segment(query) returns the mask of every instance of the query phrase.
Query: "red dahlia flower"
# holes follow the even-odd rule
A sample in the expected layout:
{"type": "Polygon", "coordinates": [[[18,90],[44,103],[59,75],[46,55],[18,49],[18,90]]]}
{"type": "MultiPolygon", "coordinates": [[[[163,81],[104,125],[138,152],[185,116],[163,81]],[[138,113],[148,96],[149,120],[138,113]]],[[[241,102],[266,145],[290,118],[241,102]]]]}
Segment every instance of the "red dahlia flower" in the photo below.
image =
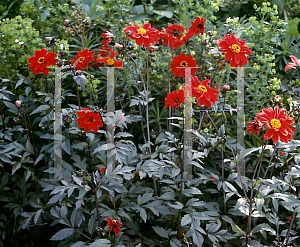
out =
{"type": "Polygon", "coordinates": [[[293,117],[288,117],[286,110],[282,110],[278,108],[278,106],[277,105],[274,109],[270,107],[268,109],[264,108],[263,108],[262,112],[257,114],[256,116],[258,120],[265,123],[264,125],[269,130],[264,134],[264,139],[267,140],[272,139],[274,143],[278,143],[278,142],[280,138],[283,142],[288,143],[288,141],[293,139],[292,136],[295,131],[295,129],[290,125],[296,122],[295,121],[293,117]]]}
{"type": "Polygon", "coordinates": [[[49,71],[48,65],[49,66],[54,66],[57,62],[59,60],[54,58],[58,55],[56,53],[50,52],[47,55],[48,50],[47,50],[43,48],[43,49],[35,51],[35,55],[28,59],[28,63],[30,63],[31,64],[27,67],[32,70],[30,71],[36,74],[35,75],[39,74],[41,71],[44,75],[48,75],[49,71]]]}
{"type": "MultiPolygon", "coordinates": [[[[175,56],[172,61],[170,66],[171,70],[171,72],[174,72],[174,76],[182,77],[185,78],[185,67],[197,67],[196,60],[192,57],[194,56],[190,55],[186,56],[186,55],[182,53],[178,56],[175,56]]],[[[193,68],[191,69],[191,73],[193,76],[198,69],[198,68],[193,68]]]]}
{"type": "Polygon", "coordinates": [[[257,135],[259,134],[260,130],[261,130],[263,125],[259,120],[254,120],[256,121],[248,122],[249,126],[250,125],[252,126],[247,127],[247,132],[251,132],[251,134],[257,133],[257,135]]]}
{"type": "Polygon", "coordinates": [[[158,38],[163,40],[163,46],[164,46],[168,45],[171,49],[172,45],[172,42],[176,40],[174,36],[170,34],[166,33],[165,34],[165,30],[162,30],[162,31],[158,33],[158,38]]]}
{"type": "Polygon", "coordinates": [[[224,35],[225,40],[223,40],[219,41],[218,45],[223,53],[227,53],[225,55],[225,59],[226,61],[230,61],[230,66],[233,67],[238,67],[238,66],[242,67],[243,65],[248,63],[246,55],[251,55],[252,51],[247,47],[245,45],[246,42],[236,38],[232,33],[230,36],[226,35],[224,35]]]}
{"type": "Polygon", "coordinates": [[[177,107],[179,109],[180,104],[185,103],[187,103],[187,100],[185,99],[184,90],[182,89],[177,92],[178,91],[174,91],[168,94],[168,95],[165,99],[165,107],[169,107],[168,106],[172,108],[177,107]]]}
{"type": "Polygon", "coordinates": [[[108,64],[106,65],[117,67],[121,67],[123,66],[123,62],[120,60],[116,60],[114,59],[116,55],[116,53],[115,52],[111,50],[110,53],[109,57],[102,58],[98,58],[97,57],[96,62],[103,63],[108,64]]]}
{"type": "Polygon", "coordinates": [[[127,31],[131,31],[132,32],[130,36],[127,35],[126,38],[130,38],[136,40],[136,44],[140,46],[143,45],[148,48],[150,45],[151,42],[154,46],[154,42],[158,43],[158,30],[154,28],[151,28],[151,24],[149,23],[144,24],[142,28],[137,25],[133,23],[134,26],[129,26],[125,27],[124,32],[125,34],[127,31]]]}
{"type": "Polygon", "coordinates": [[[91,128],[96,134],[98,130],[98,126],[101,127],[103,126],[103,123],[99,113],[97,112],[93,112],[87,108],[85,108],[81,110],[77,112],[77,113],[79,117],[76,122],[80,123],[79,124],[79,128],[84,128],[84,130],[86,133],[90,131],[91,128]]]}
{"type": "Polygon", "coordinates": [[[69,61],[72,61],[71,67],[72,66],[77,62],[76,66],[76,70],[82,70],[83,68],[87,68],[89,63],[93,61],[95,59],[92,57],[95,53],[94,51],[90,51],[87,49],[83,50],[85,51],[78,51],[77,55],[74,59],[69,61]],[[78,63],[77,61],[78,59],[78,63]]]}
{"type": "Polygon", "coordinates": [[[285,68],[285,71],[289,70],[293,68],[299,68],[300,66],[300,59],[296,60],[298,59],[294,56],[290,56],[291,59],[293,63],[288,63],[285,68]]]}
{"type": "Polygon", "coordinates": [[[186,30],[183,26],[176,24],[169,26],[165,31],[169,34],[175,36],[173,37],[177,37],[181,35],[182,35],[182,33],[186,30]]]}
{"type": "Polygon", "coordinates": [[[215,101],[218,101],[217,95],[220,93],[218,90],[214,89],[207,85],[210,83],[210,80],[208,79],[201,82],[201,85],[200,83],[197,76],[194,77],[191,77],[189,85],[191,86],[192,92],[192,97],[196,97],[194,98],[198,99],[198,104],[200,105],[204,105],[208,107],[211,107],[211,101],[215,106],[215,101]]]}
{"type": "Polygon", "coordinates": [[[112,230],[115,232],[116,235],[120,234],[118,233],[121,232],[120,226],[124,225],[117,220],[113,220],[109,217],[107,217],[107,220],[110,222],[105,225],[110,226],[109,234],[112,230]]]}
{"type": "Polygon", "coordinates": [[[206,27],[205,24],[206,19],[197,17],[196,18],[194,22],[193,21],[190,23],[193,25],[189,28],[188,33],[192,34],[191,35],[191,36],[196,35],[200,33],[202,34],[200,35],[203,35],[206,27]]]}
{"type": "Polygon", "coordinates": [[[183,44],[189,40],[192,36],[191,37],[190,33],[185,33],[187,34],[181,35],[174,40],[171,44],[171,48],[172,46],[175,51],[180,45],[183,46],[183,44]]]}

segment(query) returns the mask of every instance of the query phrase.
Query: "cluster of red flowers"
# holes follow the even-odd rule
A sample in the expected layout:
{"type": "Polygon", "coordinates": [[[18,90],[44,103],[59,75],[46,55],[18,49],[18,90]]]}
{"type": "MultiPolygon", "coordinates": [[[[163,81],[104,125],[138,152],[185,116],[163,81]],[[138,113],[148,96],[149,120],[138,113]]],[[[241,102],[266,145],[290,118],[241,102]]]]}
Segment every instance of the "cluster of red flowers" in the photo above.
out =
{"type": "Polygon", "coordinates": [[[90,131],[92,129],[96,134],[98,131],[98,126],[101,127],[103,126],[103,123],[99,113],[98,112],[94,112],[88,109],[89,108],[85,108],[81,110],[77,112],[77,113],[79,117],[76,122],[80,123],[79,124],[79,128],[84,128],[84,130],[86,133],[90,131]]]}
{"type": "Polygon", "coordinates": [[[264,125],[268,130],[264,135],[264,139],[267,140],[272,139],[274,143],[278,143],[279,139],[285,143],[288,143],[288,141],[293,139],[292,137],[295,131],[295,129],[290,125],[296,122],[293,117],[288,117],[286,110],[281,110],[277,105],[274,109],[270,107],[268,109],[264,108],[261,112],[256,115],[257,120],[247,123],[251,125],[247,128],[247,132],[251,132],[252,134],[257,133],[257,136],[264,125]]]}
{"type": "Polygon", "coordinates": [[[114,231],[116,235],[120,234],[118,233],[121,232],[120,226],[124,225],[117,220],[113,220],[109,217],[107,217],[107,219],[109,223],[105,224],[108,226],[110,226],[109,233],[112,231],[114,231]]]}
{"type": "Polygon", "coordinates": [[[198,105],[204,105],[208,107],[211,107],[211,101],[215,106],[215,102],[218,101],[217,95],[219,94],[219,91],[210,87],[209,85],[210,81],[209,79],[205,80],[200,83],[198,78],[196,75],[195,77],[191,77],[190,82],[184,89],[179,90],[178,92],[174,91],[168,94],[168,96],[164,99],[166,100],[165,105],[165,107],[169,107],[173,108],[175,107],[179,108],[180,104],[188,102],[187,101],[185,97],[184,90],[187,90],[187,86],[191,89],[191,96],[196,98],[198,101],[198,105]]]}
{"type": "Polygon", "coordinates": [[[136,44],[140,46],[143,45],[148,48],[152,42],[152,44],[158,43],[158,39],[163,40],[163,46],[167,45],[173,49],[177,49],[181,45],[182,45],[192,37],[195,35],[199,34],[203,35],[205,30],[205,23],[206,19],[197,17],[194,22],[192,20],[190,29],[185,33],[186,29],[183,26],[176,24],[168,26],[166,29],[159,32],[158,29],[152,28],[150,23],[145,24],[141,27],[133,23],[133,26],[129,26],[125,27],[124,32],[127,35],[126,38],[130,38],[136,41],[136,44]]]}

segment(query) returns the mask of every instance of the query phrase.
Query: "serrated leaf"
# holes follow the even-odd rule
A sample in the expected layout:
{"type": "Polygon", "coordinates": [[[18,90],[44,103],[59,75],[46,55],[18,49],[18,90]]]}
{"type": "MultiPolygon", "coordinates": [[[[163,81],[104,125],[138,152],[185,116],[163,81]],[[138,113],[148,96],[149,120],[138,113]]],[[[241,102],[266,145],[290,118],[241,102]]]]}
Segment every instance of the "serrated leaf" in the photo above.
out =
{"type": "Polygon", "coordinates": [[[142,208],[140,208],[138,209],[140,213],[140,217],[142,218],[145,223],[146,223],[147,218],[147,214],[145,210],[142,208]]]}
{"type": "Polygon", "coordinates": [[[50,240],[61,240],[65,239],[70,236],[73,235],[74,231],[74,229],[72,228],[66,228],[64,229],[63,229],[59,231],[54,235],[52,236],[50,240]]]}
{"type": "Polygon", "coordinates": [[[50,109],[50,106],[48,105],[40,105],[38,108],[33,111],[30,115],[32,115],[36,113],[50,109]]]}
{"type": "Polygon", "coordinates": [[[191,223],[191,218],[189,214],[186,214],[183,218],[182,216],[181,222],[181,226],[184,226],[191,223]]]}
{"type": "Polygon", "coordinates": [[[96,240],[96,241],[89,245],[89,247],[101,247],[99,246],[104,247],[111,247],[111,242],[109,240],[105,239],[100,239],[96,240]]]}
{"type": "Polygon", "coordinates": [[[152,226],[152,227],[156,233],[160,236],[164,238],[168,238],[166,239],[170,238],[168,237],[168,233],[164,228],[156,226],[152,226]]]}

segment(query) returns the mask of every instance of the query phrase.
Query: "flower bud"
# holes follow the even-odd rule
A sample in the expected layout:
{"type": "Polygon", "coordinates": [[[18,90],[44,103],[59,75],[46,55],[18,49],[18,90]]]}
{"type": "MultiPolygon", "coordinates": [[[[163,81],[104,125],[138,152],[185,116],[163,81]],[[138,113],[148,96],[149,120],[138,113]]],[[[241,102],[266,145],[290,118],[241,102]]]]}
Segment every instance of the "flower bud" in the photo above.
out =
{"type": "Polygon", "coordinates": [[[117,50],[122,50],[123,49],[123,45],[119,44],[120,43],[115,43],[114,48],[117,50]]]}
{"type": "Polygon", "coordinates": [[[130,54],[130,56],[132,59],[136,59],[136,57],[137,57],[135,53],[131,53],[133,54],[130,54]]]}
{"type": "Polygon", "coordinates": [[[235,33],[233,29],[229,29],[227,32],[227,35],[230,36],[230,35],[235,33]]]}
{"type": "Polygon", "coordinates": [[[19,108],[22,106],[22,101],[18,100],[16,102],[15,100],[15,105],[18,109],[19,108]]]}
{"type": "Polygon", "coordinates": [[[222,89],[224,89],[222,90],[226,92],[230,90],[230,86],[228,85],[224,85],[222,89]]]}
{"type": "Polygon", "coordinates": [[[206,33],[210,36],[213,36],[213,31],[209,31],[206,33]]]}
{"type": "Polygon", "coordinates": [[[127,36],[131,36],[132,35],[132,31],[128,30],[127,29],[126,34],[127,36]]]}
{"type": "Polygon", "coordinates": [[[67,19],[64,21],[64,26],[69,27],[71,23],[71,21],[67,19]]]}
{"type": "Polygon", "coordinates": [[[208,44],[208,40],[207,39],[203,39],[202,41],[202,45],[207,45],[208,44]]]}
{"type": "Polygon", "coordinates": [[[67,51],[63,50],[60,51],[60,56],[63,57],[67,55],[67,51]]]}

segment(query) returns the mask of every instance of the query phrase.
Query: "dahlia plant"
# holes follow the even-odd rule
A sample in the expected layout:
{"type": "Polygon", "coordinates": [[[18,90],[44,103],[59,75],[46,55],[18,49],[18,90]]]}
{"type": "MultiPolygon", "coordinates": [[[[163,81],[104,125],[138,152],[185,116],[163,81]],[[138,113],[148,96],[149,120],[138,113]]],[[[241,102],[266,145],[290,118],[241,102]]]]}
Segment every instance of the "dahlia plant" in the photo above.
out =
{"type": "MultiPolygon", "coordinates": [[[[19,212],[21,219],[20,228],[26,229],[45,221],[60,228],[49,237],[55,246],[173,246],[257,246],[266,245],[285,246],[297,240],[299,202],[296,187],[299,174],[299,160],[295,157],[299,144],[294,138],[299,121],[294,122],[300,107],[295,103],[288,108],[286,102],[277,97],[269,105],[260,108],[255,120],[248,122],[247,132],[252,132],[244,138],[247,145],[252,141],[259,146],[246,149],[236,141],[236,117],[239,113],[236,94],[235,75],[255,59],[252,49],[255,44],[247,43],[248,35],[233,30],[212,32],[212,22],[205,16],[193,16],[186,26],[171,23],[163,27],[147,22],[128,23],[122,20],[117,29],[105,29],[95,43],[87,34],[86,25],[92,24],[89,18],[83,20],[82,30],[67,19],[64,24],[73,36],[78,35],[77,49],[67,56],[63,49],[57,53],[58,46],[54,38],[48,39],[49,53],[47,49],[37,50],[28,61],[29,77],[20,79],[16,86],[27,83],[37,90],[25,89],[26,97],[22,96],[13,104],[6,102],[11,112],[18,111],[18,117],[14,121],[14,131],[19,131],[17,135],[6,136],[11,142],[0,147],[4,155],[0,154],[1,160],[21,159],[19,163],[13,165],[13,174],[28,163],[32,165],[22,181],[33,179],[41,172],[40,165],[45,163],[51,167],[42,173],[56,174],[60,170],[59,179],[39,179],[41,196],[33,196],[25,203],[27,212],[19,212]],[[62,98],[54,101],[52,91],[58,92],[61,77],[62,98]],[[41,97],[43,103],[39,104],[31,96],[41,97]],[[61,119],[57,109],[61,104],[63,109],[61,119]],[[17,138],[25,142],[24,146],[12,138],[17,138]],[[61,133],[57,132],[59,123],[61,123],[61,133]],[[38,146],[43,139],[43,147],[38,146]]],[[[298,67],[296,58],[291,55],[292,63],[287,64],[285,70],[298,67]]],[[[3,125],[9,123],[4,119],[0,103],[0,110],[3,125]]],[[[10,92],[0,91],[1,100],[10,92]]]]}

